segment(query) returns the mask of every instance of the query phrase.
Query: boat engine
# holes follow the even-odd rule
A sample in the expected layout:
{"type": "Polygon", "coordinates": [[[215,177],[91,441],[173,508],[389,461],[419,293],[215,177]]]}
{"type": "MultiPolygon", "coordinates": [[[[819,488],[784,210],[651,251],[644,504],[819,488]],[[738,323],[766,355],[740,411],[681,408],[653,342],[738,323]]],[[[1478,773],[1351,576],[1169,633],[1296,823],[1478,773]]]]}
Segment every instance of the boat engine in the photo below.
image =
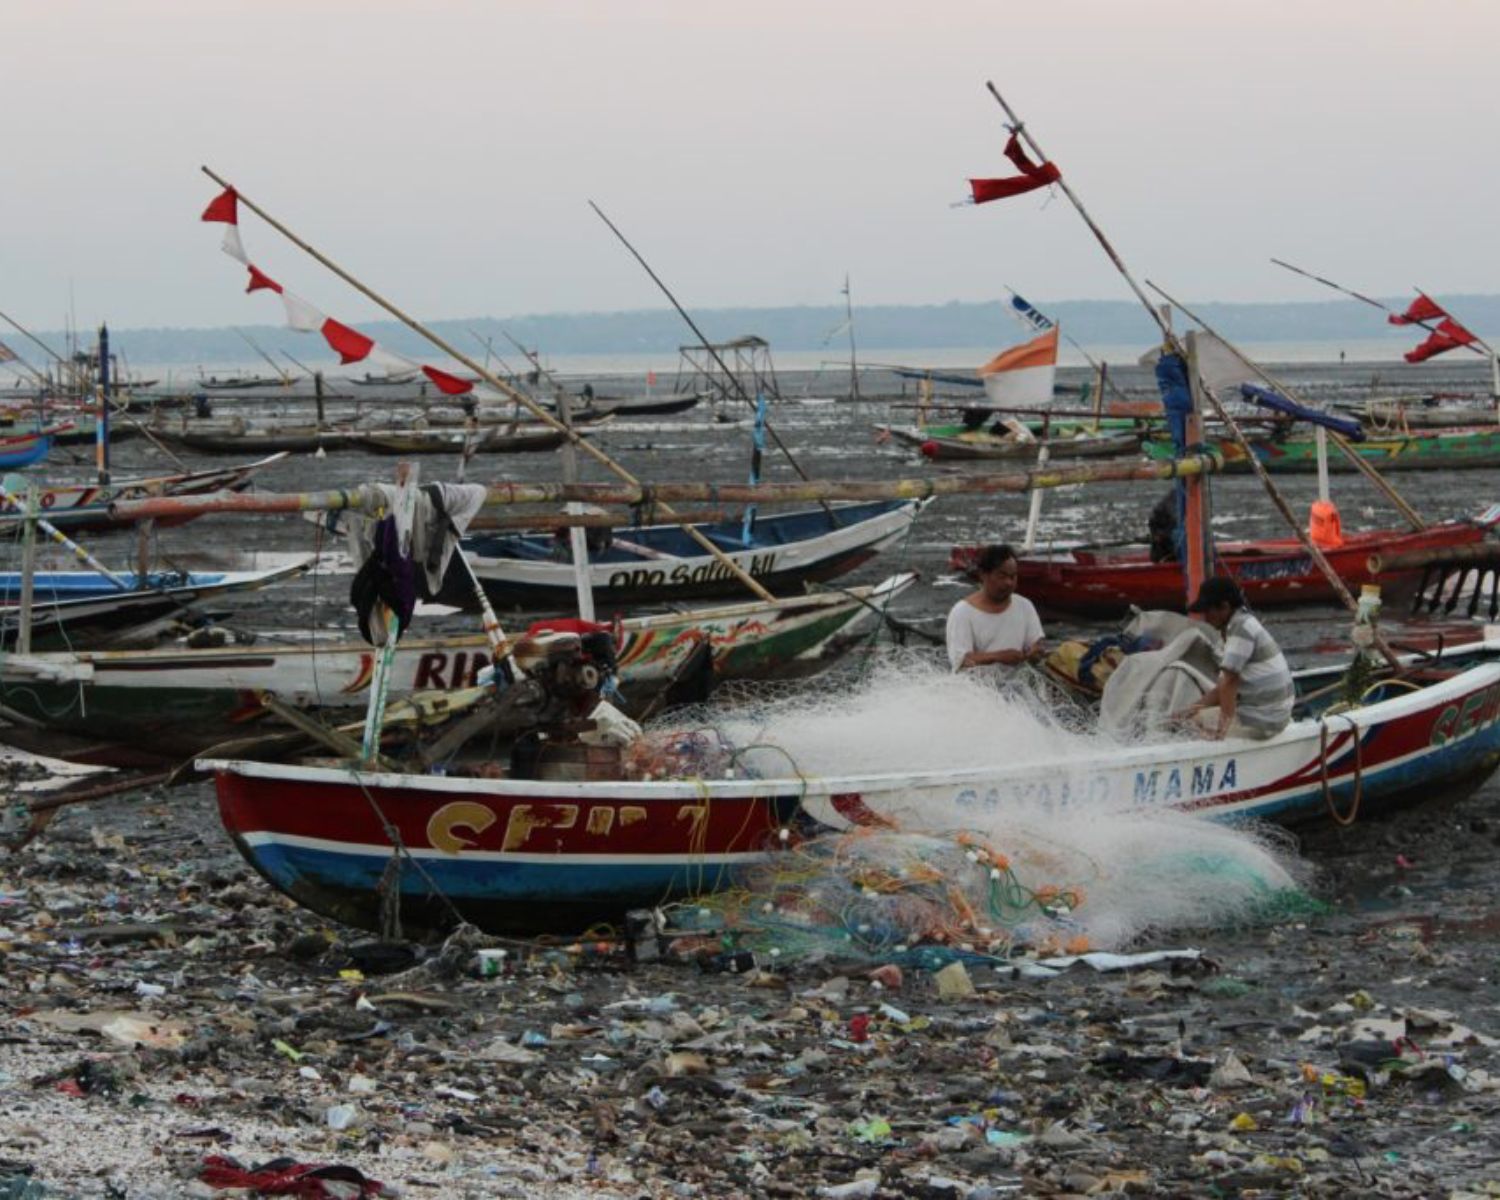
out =
{"type": "Polygon", "coordinates": [[[526,678],[502,691],[502,701],[514,715],[524,712],[529,719],[513,745],[510,774],[515,778],[562,779],[619,778],[622,749],[641,735],[640,727],[603,697],[620,695],[614,685],[618,666],[610,627],[576,621],[535,624],[516,645],[513,661],[526,678]]]}
{"type": "Polygon", "coordinates": [[[603,693],[611,690],[618,669],[611,637],[607,631],[582,633],[558,630],[531,631],[518,642],[514,654],[516,664],[524,674],[542,687],[550,700],[571,706],[576,711],[585,711],[596,705],[603,693]]]}

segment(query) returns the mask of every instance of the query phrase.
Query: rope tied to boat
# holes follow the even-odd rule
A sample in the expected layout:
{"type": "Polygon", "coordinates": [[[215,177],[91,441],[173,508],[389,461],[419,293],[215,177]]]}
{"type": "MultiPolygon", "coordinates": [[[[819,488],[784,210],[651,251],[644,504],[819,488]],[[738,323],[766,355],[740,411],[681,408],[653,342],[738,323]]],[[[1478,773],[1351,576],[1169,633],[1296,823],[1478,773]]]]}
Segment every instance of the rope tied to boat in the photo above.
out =
{"type": "Polygon", "coordinates": [[[658,503],[656,487],[652,484],[644,482],[640,485],[640,499],[630,506],[632,513],[634,527],[639,528],[656,524],[658,503]]]}
{"type": "Polygon", "coordinates": [[[1320,745],[1319,768],[1323,799],[1332,820],[1340,827],[1351,827],[1357,819],[1362,799],[1362,742],[1358,725],[1349,713],[1333,714],[1339,716],[1348,723],[1353,742],[1354,770],[1354,786],[1353,797],[1347,812],[1341,814],[1332,793],[1328,763],[1329,729],[1327,715],[1319,719],[1320,745]]]}
{"type": "Polygon", "coordinates": [[[399,911],[401,884],[402,859],[410,863],[426,884],[430,893],[438,898],[459,926],[466,923],[462,913],[435,881],[419,860],[412,855],[401,836],[398,828],[391,822],[357,770],[350,769],[350,777],[368,802],[392,847],[391,860],[383,872],[376,890],[380,899],[382,935],[396,941],[400,939],[399,911]],[[387,932],[388,918],[392,921],[396,932],[392,934],[387,932]]]}

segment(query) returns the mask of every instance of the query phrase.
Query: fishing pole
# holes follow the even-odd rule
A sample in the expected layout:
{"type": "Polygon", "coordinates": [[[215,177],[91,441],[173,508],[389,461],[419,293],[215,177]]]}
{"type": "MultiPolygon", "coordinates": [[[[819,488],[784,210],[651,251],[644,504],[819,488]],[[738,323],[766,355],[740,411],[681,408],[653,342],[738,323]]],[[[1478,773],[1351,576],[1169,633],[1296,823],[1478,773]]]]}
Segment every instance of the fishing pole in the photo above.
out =
{"type": "MultiPolygon", "coordinates": [[[[753,412],[758,408],[757,401],[749,396],[737,375],[731,371],[716,349],[671,291],[640,253],[594,201],[588,200],[589,205],[600,219],[632,255],[686,323],[719,368],[732,383],[736,392],[753,412]]],[[[767,422],[764,429],[799,477],[806,481],[810,478],[775,429],[767,422]]],[[[834,526],[840,524],[832,509],[825,502],[822,506],[834,526]]]]}

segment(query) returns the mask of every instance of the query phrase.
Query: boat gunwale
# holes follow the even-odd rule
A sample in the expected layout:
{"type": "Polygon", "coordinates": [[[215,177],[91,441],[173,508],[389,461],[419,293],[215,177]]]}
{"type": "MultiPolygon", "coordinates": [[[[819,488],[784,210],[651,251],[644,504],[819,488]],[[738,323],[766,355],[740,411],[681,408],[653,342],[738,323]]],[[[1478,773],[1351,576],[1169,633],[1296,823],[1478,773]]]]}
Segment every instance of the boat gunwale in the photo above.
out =
{"type": "MultiPolygon", "coordinates": [[[[195,760],[197,770],[290,782],[331,783],[393,791],[536,799],[597,797],[605,790],[626,800],[744,799],[795,794],[803,799],[852,793],[869,795],[902,790],[981,783],[1022,782],[1032,778],[1056,776],[1057,759],[1005,769],[992,766],[857,775],[769,777],[751,780],[603,781],[589,783],[418,775],[364,771],[347,767],[307,766],[206,758],[195,760]]],[[[1176,761],[1224,757],[1226,749],[1238,752],[1283,748],[1294,743],[1321,739],[1326,716],[1300,718],[1271,739],[1188,739],[1103,747],[1068,759],[1070,771],[1107,770],[1120,773],[1143,765],[1161,765],[1165,747],[1188,751],[1171,757],[1176,761]]],[[[1338,714],[1344,724],[1333,729],[1336,735],[1352,728],[1360,732],[1450,703],[1453,698],[1500,684],[1500,662],[1476,664],[1420,689],[1338,714]]],[[[1475,735],[1477,729],[1452,738],[1448,746],[1475,735]]]]}

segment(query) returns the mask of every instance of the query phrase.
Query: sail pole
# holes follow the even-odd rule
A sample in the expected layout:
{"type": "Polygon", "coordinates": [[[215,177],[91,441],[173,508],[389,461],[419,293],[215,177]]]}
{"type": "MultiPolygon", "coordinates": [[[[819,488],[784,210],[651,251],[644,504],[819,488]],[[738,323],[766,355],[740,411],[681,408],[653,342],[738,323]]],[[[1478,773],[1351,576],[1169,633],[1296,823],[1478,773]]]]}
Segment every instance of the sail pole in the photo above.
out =
{"type": "Polygon", "coordinates": [[[66,366],[66,360],[54,350],[39,338],[0,310],[0,318],[38,347],[61,366],[66,366]]]}
{"type": "MultiPolygon", "coordinates": [[[[1357,604],[1345,585],[1318,548],[1312,543],[1249,445],[1240,426],[1227,412],[1210,389],[1203,388],[1220,419],[1225,423],[1275,505],[1335,592],[1351,611],[1356,611],[1357,604]]],[[[1175,353],[1181,353],[1181,344],[1164,317],[1151,303],[1101,229],[1089,214],[1063,177],[1055,182],[1078,212],[1118,271],[1156,322],[1167,344],[1175,353]]],[[[991,82],[986,86],[1006,114],[1017,135],[1025,140],[1039,160],[1048,161],[1047,157],[991,82]]],[[[1396,661],[1394,653],[1377,634],[1377,645],[1392,664],[1396,661]]],[[[1171,303],[1178,303],[1157,287],[1163,297],[1171,303]]],[[[1194,317],[1203,328],[1212,332],[1206,324],[1194,317]]]]}
{"type": "Polygon", "coordinates": [[[854,325],[852,309],[852,295],[849,276],[846,271],[843,293],[846,299],[846,325],[849,339],[850,361],[851,399],[858,402],[861,398],[859,382],[854,325]]]}
{"type": "Polygon", "coordinates": [[[293,381],[293,377],[281,366],[257,343],[241,329],[235,327],[234,332],[240,336],[271,368],[282,381],[285,387],[293,381]]]}
{"type": "MultiPolygon", "coordinates": [[[[484,506],[583,504],[662,507],[665,501],[722,505],[806,503],[819,501],[922,500],[958,494],[1018,494],[1038,488],[1058,488],[1093,482],[1168,481],[1222,470],[1222,456],[1211,452],[1158,462],[1131,460],[1067,465],[992,474],[958,474],[872,480],[838,480],[796,481],[753,485],[684,481],[578,484],[505,482],[489,484],[484,506]]],[[[301,493],[241,492],[223,491],[184,496],[165,496],[113,501],[108,508],[114,520],[161,518],[189,519],[210,513],[340,511],[379,512],[383,506],[383,492],[359,487],[301,493]]],[[[550,528],[593,519],[559,514],[547,518],[550,528]]]]}
{"type": "MultiPolygon", "coordinates": [[[[1385,494],[1416,531],[1428,528],[1428,523],[1387,479],[1360,455],[1347,440],[1334,430],[1328,430],[1328,438],[1352,464],[1385,494]]],[[[1215,330],[1200,316],[1173,300],[1176,305],[1190,318],[1246,363],[1267,386],[1305,407],[1310,407],[1291,389],[1246,355],[1215,330]]],[[[1150,285],[1165,296],[1165,292],[1154,284],[1150,285]]],[[[1217,398],[1213,403],[1218,407],[1217,398]]]]}
{"type": "MultiPolygon", "coordinates": [[[[522,392],[499,379],[468,356],[376,292],[310,245],[206,166],[200,166],[203,173],[236,196],[239,201],[292,243],[446,354],[473,372],[496,391],[523,406],[546,425],[559,432],[628,484],[640,486],[639,480],[601,449],[584,439],[522,392]]],[[[772,595],[736,562],[692,525],[680,525],[684,532],[727,569],[754,594],[763,600],[772,601],[772,595]]],[[[674,516],[669,506],[662,504],[659,508],[669,519],[674,516]]]]}
{"type": "Polygon", "coordinates": [[[110,434],[109,421],[111,406],[109,395],[110,385],[110,364],[107,325],[101,324],[98,333],[98,349],[99,369],[97,383],[98,396],[95,432],[96,462],[99,485],[104,486],[110,483],[110,434]]]}
{"type": "MultiPolygon", "coordinates": [[[[1181,352],[1180,344],[1168,325],[1152,304],[1102,230],[1097,224],[1069,185],[1065,177],[1060,177],[1054,182],[1069,200],[1125,281],[1156,322],[1166,342],[1177,352],[1181,352]]],[[[992,82],[987,82],[986,87],[1001,107],[1014,131],[1025,141],[1039,160],[1048,161],[1047,157],[1024,124],[1019,119],[992,82]]]]}
{"type": "MultiPolygon", "coordinates": [[[[1380,301],[1326,278],[1277,258],[1271,256],[1272,263],[1301,276],[1312,280],[1392,316],[1401,315],[1380,301]]],[[[1473,343],[1460,344],[1474,352],[1494,357],[1496,352],[1475,334],[1473,343]]],[[[1414,318],[1407,320],[1408,324],[1416,325],[1430,332],[1438,332],[1438,327],[1427,319],[1414,318]]],[[[1415,288],[1419,293],[1425,295],[1420,288],[1415,288]]]]}

